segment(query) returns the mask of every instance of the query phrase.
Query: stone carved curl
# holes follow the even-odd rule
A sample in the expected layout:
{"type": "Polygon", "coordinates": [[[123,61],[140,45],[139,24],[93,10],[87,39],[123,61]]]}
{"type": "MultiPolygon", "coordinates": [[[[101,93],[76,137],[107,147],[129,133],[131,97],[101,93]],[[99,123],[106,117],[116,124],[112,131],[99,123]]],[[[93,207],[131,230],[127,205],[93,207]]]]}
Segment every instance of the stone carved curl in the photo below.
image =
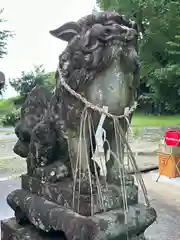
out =
{"type": "Polygon", "coordinates": [[[96,74],[101,71],[108,66],[108,64],[112,59],[114,57],[112,51],[112,45],[117,42],[122,43],[122,50],[120,53],[128,62],[136,60],[136,62],[131,63],[131,70],[129,67],[128,72],[133,71],[135,72],[139,70],[139,65],[138,59],[134,59],[134,56],[130,57],[128,47],[131,45],[136,45],[137,37],[137,25],[132,21],[126,20],[121,16],[116,13],[108,13],[99,13],[99,16],[93,15],[89,15],[86,17],[81,19],[77,22],[70,22],[65,24],[59,28],[49,32],[54,36],[60,39],[68,42],[68,46],[60,56],[59,59],[59,66],[62,72],[63,77],[65,77],[67,82],[72,88],[76,90],[80,87],[83,88],[89,82],[94,80],[96,74]]]}

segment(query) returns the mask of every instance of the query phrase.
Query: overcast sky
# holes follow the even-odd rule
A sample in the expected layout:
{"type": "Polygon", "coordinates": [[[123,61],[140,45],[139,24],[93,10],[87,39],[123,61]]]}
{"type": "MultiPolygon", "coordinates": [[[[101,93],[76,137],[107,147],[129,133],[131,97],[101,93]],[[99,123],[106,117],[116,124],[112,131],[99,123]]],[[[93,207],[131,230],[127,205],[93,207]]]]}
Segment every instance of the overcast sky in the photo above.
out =
{"type": "MultiPolygon", "coordinates": [[[[65,46],[65,43],[53,37],[49,33],[49,31],[58,27],[68,21],[78,20],[81,17],[92,12],[92,10],[95,4],[95,0],[23,0],[1,0],[1,8],[4,8],[3,17],[8,21],[4,24],[4,28],[14,31],[16,34],[14,38],[8,41],[8,55],[4,57],[4,59],[0,60],[0,71],[4,72],[6,76],[6,79],[19,76],[22,70],[29,71],[33,65],[45,64],[44,65],[47,71],[55,71],[58,61],[58,56],[65,46]]],[[[9,86],[5,94],[5,97],[9,97],[15,94],[9,86]]]]}

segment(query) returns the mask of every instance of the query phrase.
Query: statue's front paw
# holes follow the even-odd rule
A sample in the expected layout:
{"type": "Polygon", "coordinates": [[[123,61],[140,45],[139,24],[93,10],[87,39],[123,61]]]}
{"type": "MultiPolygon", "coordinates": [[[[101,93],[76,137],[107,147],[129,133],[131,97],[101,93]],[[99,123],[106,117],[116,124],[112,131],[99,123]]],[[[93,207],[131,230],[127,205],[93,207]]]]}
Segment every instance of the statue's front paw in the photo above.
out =
{"type": "Polygon", "coordinates": [[[29,223],[29,221],[27,217],[25,215],[21,210],[20,208],[16,208],[15,212],[15,216],[17,223],[21,225],[25,225],[25,224],[29,223]]]}
{"type": "Polygon", "coordinates": [[[43,167],[39,167],[35,169],[33,175],[38,178],[39,178],[44,181],[49,182],[56,182],[63,178],[67,177],[69,176],[69,172],[67,166],[61,162],[59,161],[57,161],[49,165],[43,167]]]}

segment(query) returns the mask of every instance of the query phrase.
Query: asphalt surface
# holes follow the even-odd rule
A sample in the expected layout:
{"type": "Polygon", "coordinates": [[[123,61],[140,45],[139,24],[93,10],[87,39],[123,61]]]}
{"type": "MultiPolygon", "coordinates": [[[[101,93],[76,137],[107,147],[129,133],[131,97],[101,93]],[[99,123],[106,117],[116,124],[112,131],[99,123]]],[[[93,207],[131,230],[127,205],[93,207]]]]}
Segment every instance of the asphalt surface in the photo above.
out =
{"type": "Polygon", "coordinates": [[[9,218],[9,217],[13,216],[13,212],[9,206],[7,205],[6,200],[7,195],[14,190],[20,188],[20,180],[9,180],[5,181],[0,181],[0,220],[9,218]]]}
{"type": "MultiPolygon", "coordinates": [[[[158,216],[157,223],[155,223],[151,226],[149,228],[146,232],[146,236],[148,240],[158,240],[156,239],[165,240],[180,240],[180,190],[179,192],[180,186],[180,180],[179,183],[163,182],[160,178],[160,182],[156,183],[155,179],[156,177],[155,172],[150,172],[152,173],[144,174],[143,176],[148,192],[150,201],[152,206],[156,209],[158,216]]],[[[15,189],[20,188],[20,180],[8,180],[6,181],[0,181],[0,220],[5,219],[13,216],[13,212],[8,206],[6,202],[6,197],[9,193],[15,189]]],[[[143,199],[141,192],[140,193],[140,201],[144,200],[143,199]]]]}
{"type": "Polygon", "coordinates": [[[165,240],[180,240],[180,184],[180,177],[176,180],[163,177],[159,178],[159,182],[156,182],[157,176],[157,172],[151,172],[143,176],[148,193],[151,204],[156,210],[158,215],[157,222],[150,226],[146,233],[149,240],[158,240],[156,239],[165,240]]]}

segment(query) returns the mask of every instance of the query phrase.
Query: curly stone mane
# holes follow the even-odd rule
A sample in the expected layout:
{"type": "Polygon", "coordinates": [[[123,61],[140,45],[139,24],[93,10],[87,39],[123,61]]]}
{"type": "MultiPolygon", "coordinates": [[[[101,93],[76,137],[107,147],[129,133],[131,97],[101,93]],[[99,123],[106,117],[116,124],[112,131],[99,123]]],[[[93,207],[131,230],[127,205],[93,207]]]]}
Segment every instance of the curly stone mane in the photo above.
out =
{"type": "Polygon", "coordinates": [[[59,67],[62,72],[62,76],[66,79],[66,81],[73,89],[77,91],[79,87],[81,88],[85,85],[89,84],[94,78],[97,73],[102,71],[113,59],[115,54],[113,51],[112,44],[116,44],[121,45],[122,48],[126,49],[130,44],[134,44],[137,39],[137,26],[134,22],[130,20],[126,20],[121,16],[116,13],[108,13],[104,12],[97,15],[89,15],[81,19],[77,22],[70,22],[55,30],[50,32],[53,35],[63,40],[68,41],[68,45],[59,58],[59,67]]]}
{"type": "MultiPolygon", "coordinates": [[[[139,69],[137,58],[133,56],[132,47],[136,48],[138,33],[137,26],[134,22],[123,17],[116,13],[102,12],[95,15],[92,14],[85,17],[76,22],[70,22],[65,24],[59,28],[49,32],[54,36],[69,43],[66,48],[59,57],[59,65],[58,65],[61,75],[69,86],[76,91],[87,97],[87,88],[94,81],[95,77],[105,69],[116,59],[121,57],[123,70],[132,73],[136,73],[137,69],[139,69]],[[128,63],[128,70],[125,69],[128,63]]],[[[77,111],[79,103],[73,101],[76,100],[67,93],[59,83],[58,79],[59,75],[56,72],[57,84],[56,94],[60,101],[62,100],[62,107],[65,110],[60,113],[65,116],[63,118],[69,120],[71,124],[73,118],[78,115],[77,111]],[[70,109],[71,114],[68,113],[70,109]]]]}

